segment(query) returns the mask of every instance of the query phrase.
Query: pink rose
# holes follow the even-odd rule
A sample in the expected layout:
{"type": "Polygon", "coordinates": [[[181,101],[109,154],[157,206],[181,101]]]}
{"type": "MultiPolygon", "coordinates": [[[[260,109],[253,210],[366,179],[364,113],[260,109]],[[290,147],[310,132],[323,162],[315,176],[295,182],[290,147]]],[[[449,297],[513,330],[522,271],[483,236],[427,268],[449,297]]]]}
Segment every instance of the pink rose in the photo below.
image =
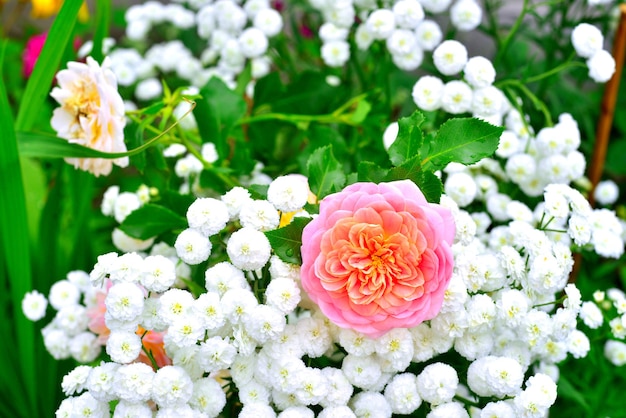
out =
{"type": "Polygon", "coordinates": [[[440,309],[453,270],[453,257],[450,247],[456,231],[451,212],[440,205],[428,203],[419,188],[409,180],[386,183],[356,183],[335,194],[325,197],[320,204],[320,214],[307,225],[303,232],[301,279],[304,290],[330,320],[341,327],[354,329],[374,338],[381,336],[391,329],[413,327],[436,316],[440,309]]]}

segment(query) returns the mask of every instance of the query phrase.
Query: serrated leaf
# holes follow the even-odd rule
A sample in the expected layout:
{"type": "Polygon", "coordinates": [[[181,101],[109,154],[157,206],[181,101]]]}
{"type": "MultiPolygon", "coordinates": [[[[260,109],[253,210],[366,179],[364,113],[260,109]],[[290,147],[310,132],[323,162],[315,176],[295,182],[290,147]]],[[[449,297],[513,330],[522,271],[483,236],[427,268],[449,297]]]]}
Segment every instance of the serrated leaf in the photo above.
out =
{"type": "Polygon", "coordinates": [[[152,204],[147,204],[129,214],[119,227],[123,232],[132,237],[143,240],[157,236],[165,232],[177,229],[183,229],[187,227],[187,222],[185,218],[177,214],[171,210],[163,206],[152,204]]]}
{"type": "Polygon", "coordinates": [[[359,163],[358,170],[358,181],[379,183],[385,180],[385,179],[389,173],[389,170],[381,167],[374,163],[369,161],[363,161],[359,163]]]}
{"type": "Polygon", "coordinates": [[[433,171],[441,169],[451,162],[456,162],[467,165],[475,163],[482,159],[493,155],[498,146],[500,136],[504,129],[474,118],[457,118],[449,120],[441,126],[434,140],[426,145],[428,149],[423,146],[422,153],[424,157],[421,164],[426,171],[433,171]]]}
{"type": "Polygon", "coordinates": [[[300,249],[302,245],[302,232],[304,228],[311,220],[310,218],[299,217],[295,217],[289,225],[275,230],[265,232],[266,235],[275,254],[284,262],[295,264],[301,264],[302,262],[300,249]]]}
{"type": "Polygon", "coordinates": [[[441,195],[443,191],[443,186],[441,180],[430,171],[423,171],[419,157],[420,156],[415,156],[402,165],[391,169],[385,179],[385,181],[389,181],[409,179],[415,183],[420,189],[427,200],[432,203],[439,203],[441,195]]]}
{"type": "Polygon", "coordinates": [[[443,192],[443,185],[441,180],[432,172],[427,171],[422,173],[422,176],[419,183],[416,183],[424,195],[427,201],[434,203],[439,203],[441,196],[443,192]]]}
{"type": "Polygon", "coordinates": [[[319,148],[313,152],[307,163],[308,175],[311,190],[316,196],[319,201],[328,194],[341,190],[345,184],[346,178],[342,165],[334,156],[332,150],[332,145],[319,148]]]}
{"type": "Polygon", "coordinates": [[[416,110],[411,116],[398,119],[398,134],[396,139],[390,147],[388,151],[390,159],[393,165],[398,166],[404,163],[408,160],[418,155],[422,146],[423,140],[422,132],[420,126],[424,120],[423,114],[416,110]]]}

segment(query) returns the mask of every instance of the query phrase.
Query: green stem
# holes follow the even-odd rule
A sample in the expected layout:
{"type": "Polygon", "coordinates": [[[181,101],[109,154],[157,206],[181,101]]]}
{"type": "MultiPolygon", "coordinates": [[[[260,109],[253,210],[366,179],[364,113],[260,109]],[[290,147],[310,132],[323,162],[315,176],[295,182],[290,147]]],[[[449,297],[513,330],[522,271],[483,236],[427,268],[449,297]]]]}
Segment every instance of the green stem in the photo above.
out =
{"type": "Polygon", "coordinates": [[[496,56],[496,61],[500,61],[504,55],[514,37],[522,23],[524,18],[528,11],[528,0],[524,0],[522,10],[520,14],[514,23],[509,32],[505,38],[502,42],[496,56]]]}
{"type": "MultiPolygon", "coordinates": [[[[152,353],[152,351],[147,350],[143,344],[143,342],[142,344],[142,350],[146,355],[149,359],[151,363],[153,368],[155,371],[159,369],[158,365],[152,353]]],[[[143,341],[143,339],[148,332],[148,330],[146,330],[141,337],[142,342],[143,341]]]]}

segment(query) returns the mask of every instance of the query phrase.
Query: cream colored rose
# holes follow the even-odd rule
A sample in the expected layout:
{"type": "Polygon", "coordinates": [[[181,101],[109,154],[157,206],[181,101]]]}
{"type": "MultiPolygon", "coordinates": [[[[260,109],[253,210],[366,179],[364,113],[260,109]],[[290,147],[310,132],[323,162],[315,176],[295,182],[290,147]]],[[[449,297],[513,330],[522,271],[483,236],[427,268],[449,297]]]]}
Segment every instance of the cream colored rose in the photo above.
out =
{"type": "MultiPolygon", "coordinates": [[[[105,152],[126,152],[123,129],[125,125],[124,103],[117,90],[117,82],[106,57],[101,67],[92,57],[87,57],[86,63],[68,62],[68,68],[60,71],[57,75],[58,87],[53,88],[51,95],[60,105],[53,113],[51,124],[58,136],[74,143],[105,152]]],[[[86,158],[65,158],[66,162],[97,176],[110,174],[113,164],[123,167],[128,166],[128,157],[114,159],[86,158]]]]}

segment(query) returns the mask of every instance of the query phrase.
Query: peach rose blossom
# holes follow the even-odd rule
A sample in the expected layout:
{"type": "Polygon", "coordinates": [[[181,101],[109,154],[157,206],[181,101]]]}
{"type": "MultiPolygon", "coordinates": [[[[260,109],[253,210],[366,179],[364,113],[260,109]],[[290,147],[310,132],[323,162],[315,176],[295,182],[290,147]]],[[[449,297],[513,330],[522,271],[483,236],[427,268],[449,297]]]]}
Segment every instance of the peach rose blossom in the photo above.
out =
{"type": "MultiPolygon", "coordinates": [[[[115,76],[110,68],[110,61],[107,57],[101,66],[88,56],[85,63],[69,62],[67,69],[59,71],[56,77],[59,85],[52,90],[51,95],[60,105],[53,113],[51,124],[58,136],[74,143],[105,152],[114,153],[128,151],[124,142],[125,111],[123,101],[117,89],[117,84],[115,76]]],[[[110,174],[113,163],[124,168],[130,163],[128,157],[114,159],[90,158],[65,158],[66,162],[82,170],[89,171],[97,176],[110,174]]]]}
{"type": "Polygon", "coordinates": [[[410,328],[435,317],[439,311],[452,273],[453,259],[451,248],[455,233],[455,227],[451,211],[439,205],[428,203],[419,188],[409,180],[386,183],[356,183],[335,194],[325,197],[320,203],[320,214],[307,225],[303,232],[301,279],[304,290],[330,320],[341,327],[354,329],[374,338],[380,337],[393,328],[410,328]]]}

